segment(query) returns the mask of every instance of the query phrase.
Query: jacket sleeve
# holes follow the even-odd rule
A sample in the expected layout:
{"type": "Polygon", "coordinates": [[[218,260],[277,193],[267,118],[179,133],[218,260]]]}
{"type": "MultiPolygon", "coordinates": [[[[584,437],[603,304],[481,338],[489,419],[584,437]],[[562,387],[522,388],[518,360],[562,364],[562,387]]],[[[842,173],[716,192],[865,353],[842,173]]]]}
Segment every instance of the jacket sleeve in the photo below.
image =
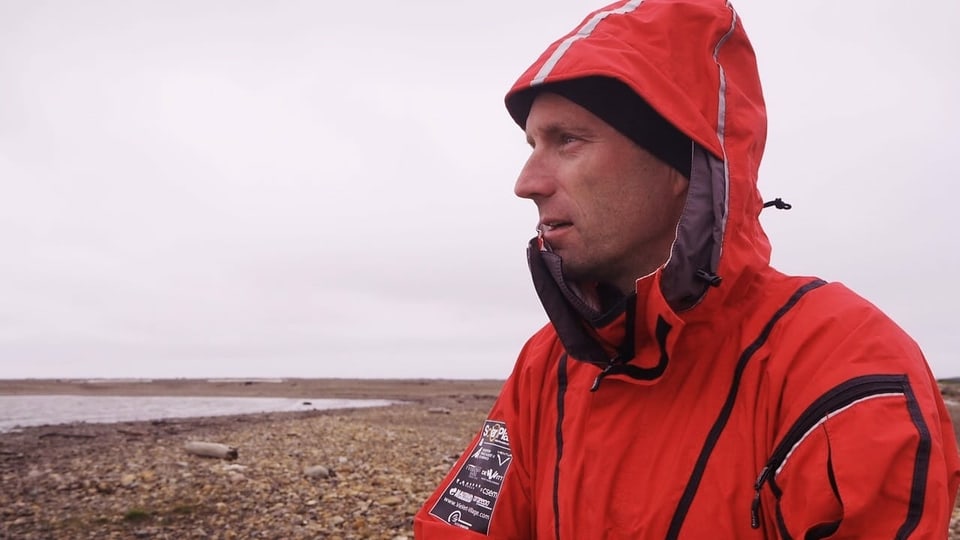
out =
{"type": "Polygon", "coordinates": [[[779,538],[873,539],[878,538],[945,538],[960,478],[960,461],[952,425],[936,383],[916,345],[897,326],[873,309],[849,313],[807,334],[804,342],[782,344],[793,355],[781,395],[781,428],[765,474],[769,489],[762,492],[768,532],[775,529],[779,538]]]}
{"type": "Polygon", "coordinates": [[[530,498],[530,478],[527,467],[529,454],[524,445],[525,434],[530,428],[526,415],[521,413],[518,388],[521,384],[521,369],[524,353],[513,373],[505,383],[487,418],[469,445],[435,491],[419,510],[414,519],[415,538],[419,540],[500,539],[520,540],[534,538],[530,498]]]}

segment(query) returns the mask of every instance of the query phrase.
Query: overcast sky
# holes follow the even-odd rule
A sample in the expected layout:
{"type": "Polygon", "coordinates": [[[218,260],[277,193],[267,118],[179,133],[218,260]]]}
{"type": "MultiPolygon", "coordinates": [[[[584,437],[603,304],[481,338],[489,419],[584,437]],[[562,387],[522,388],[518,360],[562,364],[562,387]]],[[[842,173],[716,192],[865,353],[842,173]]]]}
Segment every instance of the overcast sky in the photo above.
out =
{"type": "MultiPolygon", "coordinates": [[[[537,221],[533,204],[513,197],[512,184],[528,152],[523,136],[502,107],[503,93],[544,48],[603,3],[563,0],[357,2],[237,0],[0,0],[0,377],[507,377],[522,343],[546,321],[530,282],[523,251],[537,221]]],[[[960,242],[955,231],[960,137],[960,2],[939,0],[910,4],[885,0],[781,2],[746,0],[735,3],[757,52],[771,126],[759,184],[765,198],[781,197],[794,205],[792,212],[765,211],[762,220],[774,246],[773,264],[782,270],[843,282],[878,305],[920,342],[937,377],[959,376],[960,242]]]]}

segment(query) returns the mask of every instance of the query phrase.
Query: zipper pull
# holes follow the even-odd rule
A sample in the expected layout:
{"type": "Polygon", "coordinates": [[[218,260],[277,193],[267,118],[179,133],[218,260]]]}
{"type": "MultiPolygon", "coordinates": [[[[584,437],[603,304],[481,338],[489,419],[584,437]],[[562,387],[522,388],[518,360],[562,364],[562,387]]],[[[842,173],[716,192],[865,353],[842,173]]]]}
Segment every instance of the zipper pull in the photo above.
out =
{"type": "Polygon", "coordinates": [[[771,469],[769,465],[766,465],[761,471],[754,485],[755,494],[751,506],[751,527],[757,530],[760,526],[760,518],[761,510],[760,499],[762,486],[767,481],[771,469]]]}
{"type": "Polygon", "coordinates": [[[594,392],[597,391],[603,378],[610,374],[616,365],[619,359],[619,356],[615,356],[608,361],[608,363],[601,372],[595,379],[590,389],[590,392],[594,392]]]}

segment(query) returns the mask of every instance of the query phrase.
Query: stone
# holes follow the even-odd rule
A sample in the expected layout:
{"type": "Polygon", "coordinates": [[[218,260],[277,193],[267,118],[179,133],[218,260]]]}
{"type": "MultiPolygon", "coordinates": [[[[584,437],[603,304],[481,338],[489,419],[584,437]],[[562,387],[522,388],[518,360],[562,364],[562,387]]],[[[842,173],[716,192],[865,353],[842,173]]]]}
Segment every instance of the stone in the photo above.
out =
{"type": "Polygon", "coordinates": [[[333,471],[324,466],[316,465],[314,466],[309,466],[304,469],[304,475],[311,478],[328,478],[334,476],[333,471]]]}
{"type": "Polygon", "coordinates": [[[125,488],[129,488],[134,486],[137,479],[136,475],[132,474],[126,474],[121,477],[120,481],[120,485],[125,488]]]}

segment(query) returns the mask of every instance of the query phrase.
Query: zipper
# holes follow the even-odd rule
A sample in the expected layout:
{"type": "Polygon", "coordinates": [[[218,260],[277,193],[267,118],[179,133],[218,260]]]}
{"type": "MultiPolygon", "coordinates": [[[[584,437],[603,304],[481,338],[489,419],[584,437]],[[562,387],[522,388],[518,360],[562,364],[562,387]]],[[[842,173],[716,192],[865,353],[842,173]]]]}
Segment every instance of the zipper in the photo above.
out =
{"type": "Polygon", "coordinates": [[[778,474],[785,461],[793,450],[809,432],[828,416],[862,399],[885,394],[905,394],[906,377],[899,375],[867,375],[848,380],[825,393],[805,410],[777,446],[766,464],[761,470],[754,484],[755,492],[751,506],[751,527],[757,530],[760,526],[761,509],[760,498],[762,488],[778,474]]]}
{"type": "MultiPolygon", "coordinates": [[[[669,358],[666,347],[667,336],[672,328],[662,316],[658,316],[655,337],[660,353],[660,358],[658,364],[651,368],[641,368],[628,363],[634,356],[634,349],[632,332],[627,333],[629,339],[625,341],[618,354],[608,359],[606,364],[595,379],[589,391],[593,392],[597,391],[603,379],[610,375],[625,374],[634,379],[647,381],[654,380],[662,376],[669,362],[669,358]]],[[[631,328],[633,324],[632,310],[627,311],[627,320],[631,328]]],[[[602,364],[597,363],[598,367],[602,364]]]]}
{"type": "Polygon", "coordinates": [[[607,364],[597,376],[594,381],[590,389],[590,392],[596,392],[598,389],[603,379],[607,376],[612,374],[621,372],[623,368],[617,368],[623,365],[619,355],[609,359],[607,364]]]}

